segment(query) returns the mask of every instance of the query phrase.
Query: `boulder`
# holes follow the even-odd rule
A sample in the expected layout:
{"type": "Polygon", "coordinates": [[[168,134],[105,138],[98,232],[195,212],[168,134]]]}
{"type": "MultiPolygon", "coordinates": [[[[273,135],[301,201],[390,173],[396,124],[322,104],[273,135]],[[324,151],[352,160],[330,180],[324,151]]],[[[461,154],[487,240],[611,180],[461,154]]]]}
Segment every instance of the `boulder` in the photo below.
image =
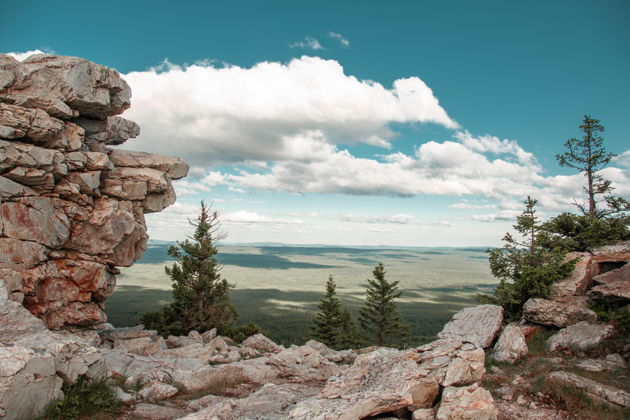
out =
{"type": "Polygon", "coordinates": [[[459,419],[490,420],[497,419],[498,412],[494,405],[494,401],[489,391],[475,384],[463,387],[446,387],[442,393],[442,399],[436,414],[436,420],[452,420],[459,419]]]}
{"type": "Polygon", "coordinates": [[[61,203],[54,199],[46,197],[26,197],[14,202],[1,202],[1,217],[3,221],[3,236],[10,238],[33,241],[50,248],[59,247],[66,243],[70,235],[70,221],[61,208],[61,203]]]}
{"type": "Polygon", "coordinates": [[[172,420],[181,418],[185,413],[183,410],[172,407],[166,407],[162,405],[143,403],[137,404],[131,414],[132,418],[137,419],[160,420],[172,420]]]}
{"type": "Polygon", "coordinates": [[[154,337],[156,338],[148,337],[143,337],[128,339],[115,339],[113,347],[114,349],[136,354],[140,355],[147,356],[157,353],[164,349],[165,345],[161,336],[154,337]]]}
{"type": "Polygon", "coordinates": [[[593,257],[594,261],[598,263],[609,262],[617,262],[621,261],[630,262],[630,241],[623,241],[618,243],[599,247],[593,250],[593,257]]]}
{"type": "Polygon", "coordinates": [[[80,118],[74,121],[85,130],[85,138],[87,143],[100,143],[110,145],[118,145],[123,143],[128,139],[137,137],[140,133],[140,127],[135,122],[116,116],[100,119],[80,118]]]}
{"type": "Polygon", "coordinates": [[[525,303],[523,307],[523,317],[528,321],[538,324],[563,328],[581,321],[595,322],[597,319],[597,314],[588,308],[540,298],[530,298],[525,303]]]}
{"type": "Polygon", "coordinates": [[[244,347],[248,347],[262,352],[269,353],[277,353],[283,350],[283,347],[278,345],[268,338],[261,334],[256,334],[249,337],[240,344],[244,347]]]}
{"type": "Polygon", "coordinates": [[[289,415],[290,419],[324,419],[328,418],[347,419],[357,419],[389,412],[409,406],[420,408],[430,407],[439,393],[439,385],[437,379],[427,377],[427,371],[419,366],[415,360],[413,351],[401,352],[394,350],[383,349],[358,356],[354,364],[338,376],[331,378],[316,398],[299,402],[289,415]]]}
{"type": "MultiPolygon", "coordinates": [[[[239,399],[213,396],[204,397],[204,409],[182,418],[188,420],[222,419],[226,420],[262,418],[269,419],[285,418],[297,402],[313,395],[317,392],[318,388],[301,384],[275,384],[269,383],[262,386],[259,390],[244,398],[239,399]]],[[[195,403],[192,407],[198,407],[200,403],[195,403]]]]}
{"type": "Polygon", "coordinates": [[[217,331],[216,328],[212,328],[211,330],[206,331],[201,334],[203,342],[204,343],[208,343],[214,339],[217,335],[217,331]]]}
{"type": "Polygon", "coordinates": [[[580,322],[563,329],[548,339],[546,344],[549,351],[568,350],[586,350],[595,348],[614,333],[614,326],[607,324],[594,324],[586,322],[580,322]]]}
{"type": "Polygon", "coordinates": [[[618,281],[630,281],[630,264],[626,264],[619,268],[598,275],[593,278],[594,283],[598,285],[612,283],[618,281]]]}
{"type": "Polygon", "coordinates": [[[630,408],[630,393],[624,391],[610,386],[601,384],[593,380],[573,373],[561,371],[556,371],[548,374],[548,381],[577,388],[584,392],[589,397],[595,401],[616,407],[630,408]]]}
{"type": "Polygon", "coordinates": [[[154,402],[164,400],[175,396],[178,392],[177,388],[171,385],[159,382],[152,382],[145,385],[139,392],[139,397],[148,402],[154,402]]]}
{"type": "Polygon", "coordinates": [[[440,338],[450,338],[469,341],[485,348],[490,346],[500,331],[503,321],[503,307],[495,305],[480,305],[473,307],[464,309],[456,313],[437,336],[440,338]]]}
{"type": "Polygon", "coordinates": [[[51,401],[60,398],[62,394],[61,389],[63,380],[56,374],[54,356],[48,352],[36,352],[21,346],[6,346],[0,343],[0,411],[4,414],[3,419],[39,418],[51,401]]]}
{"type": "Polygon", "coordinates": [[[597,263],[589,253],[583,252],[573,252],[567,254],[565,261],[578,259],[572,274],[565,279],[551,285],[551,294],[554,300],[567,296],[583,296],[592,284],[592,279],[598,272],[598,267],[597,263]]]}
{"type": "Polygon", "coordinates": [[[131,89],[116,71],[80,58],[40,54],[31,56],[9,71],[13,72],[14,78],[13,82],[0,91],[0,97],[3,102],[25,107],[38,108],[55,117],[66,119],[81,115],[97,119],[121,113],[130,106],[131,89]]]}
{"type": "Polygon", "coordinates": [[[597,302],[612,302],[624,304],[630,303],[630,280],[618,280],[616,281],[596,286],[589,290],[587,297],[591,300],[597,302]]]}
{"type": "Polygon", "coordinates": [[[511,364],[528,354],[528,349],[522,329],[518,325],[510,324],[504,328],[498,340],[490,357],[498,362],[509,363],[511,364]]]}
{"type": "Polygon", "coordinates": [[[117,149],[111,151],[109,155],[110,160],[118,167],[141,168],[150,168],[158,170],[165,173],[173,180],[179,179],[184,177],[188,174],[189,166],[182,159],[156,154],[126,150],[117,149]]]}

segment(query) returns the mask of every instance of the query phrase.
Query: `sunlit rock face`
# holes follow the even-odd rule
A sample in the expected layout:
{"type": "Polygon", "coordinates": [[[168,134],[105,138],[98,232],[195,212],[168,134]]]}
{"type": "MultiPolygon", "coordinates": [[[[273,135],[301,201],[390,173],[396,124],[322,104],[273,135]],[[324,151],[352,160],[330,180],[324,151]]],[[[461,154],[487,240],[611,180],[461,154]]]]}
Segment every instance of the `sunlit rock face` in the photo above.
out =
{"type": "Polygon", "coordinates": [[[112,150],[107,146],[120,144],[140,133],[138,124],[118,116],[130,106],[131,89],[116,71],[80,58],[49,55],[33,55],[21,63],[7,55],[0,55],[0,279],[5,283],[9,298],[22,304],[52,329],[74,326],[97,327],[107,320],[102,307],[106,298],[114,292],[117,266],[130,266],[140,258],[146,247],[147,236],[144,214],[159,211],[174,203],[175,195],[171,181],[187,176],[188,166],[182,159],[125,150],[112,150]]]}

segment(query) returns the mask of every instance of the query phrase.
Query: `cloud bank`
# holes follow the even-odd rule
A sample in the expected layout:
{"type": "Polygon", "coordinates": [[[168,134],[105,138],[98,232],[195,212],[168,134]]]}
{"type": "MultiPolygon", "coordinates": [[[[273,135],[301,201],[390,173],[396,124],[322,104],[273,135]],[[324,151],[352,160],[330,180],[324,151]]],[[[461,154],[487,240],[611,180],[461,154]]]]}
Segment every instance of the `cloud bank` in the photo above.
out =
{"type": "Polygon", "coordinates": [[[175,147],[182,156],[194,165],[206,166],[224,163],[244,163],[250,161],[314,161],[328,155],[335,145],[364,143],[389,148],[394,135],[388,123],[433,123],[454,129],[459,126],[444,110],[430,88],[418,77],[397,79],[389,90],[379,83],[347,75],[338,61],[304,56],[286,63],[264,62],[249,68],[234,66],[219,67],[212,64],[200,64],[182,67],[169,64],[142,72],[133,72],[124,76],[134,91],[133,105],[125,116],[138,122],[143,128],[142,136],[127,145],[131,148],[141,146],[144,150],[160,153],[172,152],[175,147]]]}

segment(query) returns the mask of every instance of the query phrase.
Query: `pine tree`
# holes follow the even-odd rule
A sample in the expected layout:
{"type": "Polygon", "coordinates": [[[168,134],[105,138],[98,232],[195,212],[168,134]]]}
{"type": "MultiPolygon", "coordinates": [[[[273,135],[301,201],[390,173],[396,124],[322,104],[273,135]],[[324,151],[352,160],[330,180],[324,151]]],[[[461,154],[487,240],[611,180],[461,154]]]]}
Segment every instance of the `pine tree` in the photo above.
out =
{"type": "Polygon", "coordinates": [[[339,333],[339,341],[338,348],[339,350],[348,349],[352,349],[356,348],[360,345],[361,341],[354,322],[350,313],[347,308],[343,308],[341,313],[341,317],[339,333]]]}
{"type": "Polygon", "coordinates": [[[339,332],[341,317],[341,308],[339,300],[336,296],[336,284],[331,274],[326,284],[326,293],[318,305],[319,310],[315,316],[311,330],[311,337],[316,340],[323,343],[332,348],[337,348],[339,343],[339,332]]]}
{"type": "Polygon", "coordinates": [[[183,242],[169,248],[168,254],[177,261],[170,267],[165,267],[166,273],[171,277],[174,301],[157,312],[143,314],[141,320],[148,328],[155,329],[162,334],[184,335],[193,330],[203,332],[216,327],[219,332],[226,332],[235,322],[237,315],[229,300],[229,283],[218,274],[220,268],[215,257],[218,251],[212,242],[226,237],[219,232],[218,213],[210,210],[202,200],[200,214],[195,222],[190,221],[195,228],[193,236],[183,242]]]}
{"type": "Polygon", "coordinates": [[[503,237],[504,246],[490,251],[489,258],[490,269],[492,273],[500,282],[494,292],[494,297],[480,296],[480,300],[485,302],[492,301],[504,307],[508,317],[515,317],[520,314],[523,304],[530,298],[538,297],[543,298],[549,296],[552,283],[569,275],[573,269],[575,261],[565,261],[566,253],[559,248],[549,249],[541,244],[548,242],[547,233],[536,214],[535,207],[538,201],[528,196],[524,203],[526,208],[521,215],[517,217],[516,224],[512,226],[522,236],[522,240],[516,240],[509,232],[503,237]]]}
{"type": "Polygon", "coordinates": [[[604,138],[599,134],[604,131],[604,127],[598,120],[585,115],[582,123],[579,128],[584,132],[582,138],[572,138],[563,143],[568,151],[555,156],[560,165],[573,168],[585,174],[586,180],[586,185],[583,189],[587,195],[587,204],[575,202],[574,204],[581,210],[583,214],[598,218],[611,214],[630,210],[630,203],[621,197],[608,194],[613,190],[611,182],[597,173],[607,166],[616,155],[606,151],[603,145],[604,138]],[[607,205],[607,209],[597,209],[597,195],[602,195],[607,205]]]}
{"type": "Polygon", "coordinates": [[[382,263],[379,263],[373,271],[373,275],[374,279],[368,279],[367,296],[364,306],[360,310],[360,314],[359,321],[361,326],[368,334],[368,341],[372,342],[380,346],[384,346],[385,344],[402,346],[408,338],[408,326],[404,325],[398,313],[395,300],[402,295],[402,291],[398,291],[398,281],[389,282],[385,278],[386,273],[382,263]]]}

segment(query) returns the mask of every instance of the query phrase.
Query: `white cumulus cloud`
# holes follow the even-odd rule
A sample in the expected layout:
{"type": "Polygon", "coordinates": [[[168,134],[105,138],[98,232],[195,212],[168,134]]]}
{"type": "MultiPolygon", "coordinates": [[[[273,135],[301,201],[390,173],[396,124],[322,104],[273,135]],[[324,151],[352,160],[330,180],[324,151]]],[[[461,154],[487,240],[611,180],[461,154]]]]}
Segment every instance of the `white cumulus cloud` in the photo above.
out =
{"type": "Polygon", "coordinates": [[[390,90],[379,83],[347,75],[338,61],[304,56],[288,63],[262,62],[250,68],[231,66],[222,67],[211,63],[199,64],[183,67],[167,64],[163,68],[131,73],[124,76],[133,89],[132,107],[124,116],[139,123],[142,128],[142,135],[122,146],[154,152],[180,155],[195,166],[208,166],[219,163],[259,162],[321,159],[322,155],[330,155],[335,145],[366,143],[388,148],[395,135],[388,123],[433,123],[455,129],[459,125],[450,118],[428,86],[417,77],[396,80],[390,90]]]}

